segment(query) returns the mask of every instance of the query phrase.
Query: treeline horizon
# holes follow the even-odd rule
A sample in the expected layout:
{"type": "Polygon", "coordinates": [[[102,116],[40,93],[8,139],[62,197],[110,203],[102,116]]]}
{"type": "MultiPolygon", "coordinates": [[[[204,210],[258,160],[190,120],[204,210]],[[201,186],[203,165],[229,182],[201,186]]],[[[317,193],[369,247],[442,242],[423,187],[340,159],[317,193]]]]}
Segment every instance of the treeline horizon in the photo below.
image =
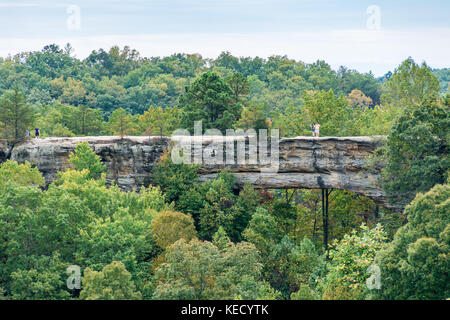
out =
{"type": "MultiPolygon", "coordinates": [[[[433,91],[441,95],[447,91],[449,72],[447,68],[433,71],[424,63],[419,66],[409,57],[399,67],[381,78],[375,78],[371,73],[362,73],[342,67],[335,71],[324,60],[309,64],[282,56],[273,56],[266,59],[234,56],[225,51],[216,59],[203,59],[199,54],[176,54],[166,57],[143,58],[135,49],[114,47],[107,51],[101,49],[93,51],[87,58],[80,60],[72,56],[73,49],[68,43],[64,48],[54,45],[45,46],[41,51],[24,52],[0,61],[0,105],[27,104],[30,115],[26,126],[12,130],[3,128],[3,138],[18,140],[24,137],[26,130],[40,128],[42,136],[129,135],[169,135],[174,130],[180,128],[192,129],[194,120],[206,120],[206,129],[214,127],[223,130],[227,128],[278,128],[283,136],[310,135],[310,122],[320,122],[322,135],[386,135],[392,122],[405,102],[400,99],[402,77],[410,78],[416,76],[429,78],[430,86],[422,88],[409,88],[418,96],[433,91]],[[203,98],[199,100],[199,92],[203,98]]],[[[0,119],[0,125],[7,126],[8,119],[0,119]]]]}
{"type": "MultiPolygon", "coordinates": [[[[118,44],[112,46],[107,50],[100,48],[92,50],[90,54],[83,58],[78,58],[74,52],[76,51],[68,42],[63,48],[57,44],[50,44],[46,45],[40,50],[35,50],[23,51],[15,53],[10,53],[5,56],[0,56],[0,61],[21,59],[25,56],[31,54],[41,53],[50,48],[55,48],[61,50],[80,62],[86,62],[91,59],[94,55],[101,53],[111,53],[115,51],[124,53],[131,52],[131,56],[142,63],[168,59],[175,57],[184,57],[195,56],[206,62],[206,68],[214,66],[214,63],[226,56],[242,61],[251,61],[253,60],[268,61],[275,58],[280,58],[307,65],[317,64],[319,61],[328,64],[325,59],[317,59],[316,61],[308,63],[296,58],[291,58],[286,54],[273,54],[267,57],[253,56],[243,56],[233,55],[231,51],[226,50],[222,51],[217,57],[203,57],[202,53],[194,52],[175,52],[169,55],[142,56],[138,50],[130,48],[128,45],[124,45],[122,50],[118,44]]],[[[337,72],[341,69],[344,69],[362,74],[369,74],[379,81],[384,83],[390,76],[394,70],[389,70],[382,75],[377,76],[370,70],[367,72],[360,71],[356,68],[350,68],[344,65],[340,65],[337,69],[330,66],[331,71],[337,72]]],[[[449,81],[443,74],[450,69],[447,67],[437,68],[429,67],[440,80],[443,93],[448,86],[444,83],[449,81]]],[[[427,63],[424,59],[421,63],[427,63]]]]}

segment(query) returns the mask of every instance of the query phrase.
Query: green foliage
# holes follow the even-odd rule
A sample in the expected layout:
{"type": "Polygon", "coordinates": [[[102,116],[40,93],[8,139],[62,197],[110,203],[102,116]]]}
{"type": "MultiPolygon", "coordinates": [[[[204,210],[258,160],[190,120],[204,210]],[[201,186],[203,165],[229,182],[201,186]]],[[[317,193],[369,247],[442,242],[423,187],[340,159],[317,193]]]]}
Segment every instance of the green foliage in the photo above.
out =
{"type": "Polygon", "coordinates": [[[16,185],[23,186],[45,186],[45,180],[41,173],[36,167],[32,167],[28,161],[23,164],[19,164],[14,161],[8,160],[0,165],[0,188],[7,183],[12,183],[16,185]]]}
{"type": "Polygon", "coordinates": [[[152,232],[155,243],[161,248],[165,249],[172,244],[181,239],[188,241],[196,238],[196,231],[192,217],[179,212],[162,211],[164,212],[158,212],[153,219],[152,224],[152,232]]]}
{"type": "Polygon", "coordinates": [[[424,63],[420,66],[415,63],[413,59],[410,57],[402,62],[398,68],[394,72],[385,86],[385,91],[382,96],[381,99],[383,105],[393,105],[396,107],[406,107],[421,104],[424,98],[436,97],[440,90],[439,81],[433,74],[430,68],[424,63]]]}
{"type": "Polygon", "coordinates": [[[0,301],[4,300],[8,300],[8,297],[6,297],[4,289],[0,287],[0,301]]]}
{"type": "Polygon", "coordinates": [[[268,255],[271,249],[275,244],[276,242],[280,241],[282,236],[277,227],[276,221],[274,217],[268,213],[266,209],[259,207],[253,215],[251,220],[243,235],[246,240],[254,244],[260,252],[264,255],[268,255]]]}
{"type": "Polygon", "coordinates": [[[231,244],[230,240],[223,227],[221,225],[218,229],[218,230],[213,236],[212,242],[219,250],[223,250],[226,248],[231,244]]]}
{"type": "Polygon", "coordinates": [[[314,284],[314,279],[318,277],[324,267],[324,262],[312,241],[307,238],[303,239],[297,243],[291,240],[289,236],[285,235],[280,226],[276,214],[272,215],[265,209],[260,207],[255,211],[247,228],[243,234],[245,239],[254,244],[261,253],[264,261],[264,271],[265,277],[275,289],[281,292],[285,298],[289,298],[290,295],[298,290],[302,284],[314,284]]]}
{"type": "Polygon", "coordinates": [[[234,103],[237,103],[241,101],[239,100],[245,99],[245,98],[250,92],[250,85],[247,79],[240,73],[233,73],[226,77],[225,80],[231,88],[234,99],[234,103]]]}
{"type": "Polygon", "coordinates": [[[138,289],[145,295],[147,290],[145,288],[151,277],[150,273],[151,263],[148,258],[154,257],[157,251],[156,246],[149,231],[151,227],[151,213],[147,212],[138,217],[129,213],[125,208],[120,208],[111,218],[94,220],[83,230],[81,230],[79,238],[76,243],[76,255],[77,263],[82,266],[89,266],[91,269],[99,271],[108,264],[114,261],[119,261],[125,265],[138,289]]]}
{"type": "Polygon", "coordinates": [[[223,178],[218,177],[218,179],[211,181],[205,186],[204,205],[199,214],[199,234],[202,239],[211,240],[214,233],[217,231],[219,226],[222,226],[228,234],[234,238],[236,230],[233,228],[234,224],[234,216],[233,205],[235,201],[235,196],[232,192],[231,188],[223,178]]]}
{"type": "Polygon", "coordinates": [[[242,237],[241,233],[245,230],[251,218],[251,214],[256,208],[258,204],[258,196],[256,191],[250,186],[244,186],[238,196],[235,195],[234,190],[236,182],[234,175],[226,171],[221,171],[216,179],[205,183],[198,191],[189,192],[189,194],[198,192],[201,199],[201,207],[198,213],[198,228],[200,238],[210,240],[219,227],[223,227],[226,232],[230,237],[232,241],[241,241],[242,237]]]}
{"type": "Polygon", "coordinates": [[[197,182],[197,173],[198,167],[185,164],[175,164],[172,162],[168,153],[166,152],[158,162],[154,169],[153,173],[155,182],[164,192],[168,202],[177,201],[181,195],[192,189],[195,182],[197,182]]]}
{"type": "Polygon", "coordinates": [[[127,135],[133,133],[135,129],[133,120],[131,116],[127,113],[125,109],[120,108],[113,111],[108,120],[108,124],[110,129],[112,133],[118,135],[122,138],[127,135]]]}
{"type": "Polygon", "coordinates": [[[320,125],[320,135],[325,136],[346,136],[358,134],[359,129],[356,125],[356,120],[362,111],[361,109],[353,109],[343,95],[337,97],[332,90],[326,91],[304,91],[302,97],[302,106],[289,105],[284,114],[279,114],[274,127],[278,127],[284,136],[311,135],[310,124],[318,122],[320,125]]]}
{"type": "Polygon", "coordinates": [[[302,112],[304,115],[303,131],[309,131],[308,136],[310,132],[310,124],[318,122],[321,125],[320,130],[320,134],[324,136],[333,136],[352,135],[352,112],[356,112],[352,108],[348,106],[348,103],[342,95],[337,98],[332,89],[328,91],[310,92],[304,92],[302,97],[303,101],[303,105],[302,112]]]}
{"type": "Polygon", "coordinates": [[[306,118],[302,112],[300,107],[289,104],[286,109],[284,113],[280,113],[276,114],[274,123],[274,127],[280,130],[280,135],[286,137],[292,137],[300,135],[311,135],[311,130],[308,134],[306,130],[310,127],[305,127],[307,122],[306,118]]]}
{"type": "Polygon", "coordinates": [[[10,293],[11,299],[24,300],[46,300],[51,299],[59,300],[71,298],[67,290],[66,281],[67,276],[66,271],[68,264],[61,262],[57,253],[52,256],[34,256],[22,257],[17,269],[11,273],[10,293]]]}
{"type": "Polygon", "coordinates": [[[246,183],[240,191],[238,196],[233,206],[233,226],[234,232],[230,233],[233,237],[239,241],[243,240],[242,239],[242,234],[248,225],[252,217],[252,214],[260,204],[260,197],[258,191],[254,189],[254,187],[246,183]]]}
{"type": "Polygon", "coordinates": [[[265,269],[266,277],[273,287],[283,293],[286,298],[289,298],[291,294],[299,290],[302,284],[305,285],[309,284],[314,285],[314,279],[321,271],[324,265],[323,259],[318,253],[314,245],[309,239],[305,238],[296,246],[287,235],[281,241],[272,248],[270,254],[266,257],[265,269]]]}
{"type": "Polygon", "coordinates": [[[417,192],[425,192],[429,190],[436,184],[445,182],[445,175],[450,165],[448,156],[449,148],[450,117],[448,100],[442,105],[428,100],[419,106],[412,107],[405,110],[393,127],[387,140],[385,156],[386,165],[382,172],[383,186],[387,193],[391,202],[401,207],[406,206],[414,197],[417,192]]]}
{"type": "Polygon", "coordinates": [[[32,71],[43,77],[58,77],[64,75],[69,75],[76,67],[76,60],[70,56],[72,48],[68,43],[64,49],[55,44],[51,44],[45,46],[41,51],[29,53],[26,58],[26,63],[32,71]]]}
{"type": "MultiPolygon", "coordinates": [[[[284,196],[274,193],[280,198],[276,200],[272,200],[270,209],[280,230],[284,235],[288,235],[292,240],[296,242],[306,237],[312,241],[319,249],[323,250],[323,242],[324,230],[323,225],[322,196],[320,190],[289,190],[284,192],[284,196]]],[[[381,223],[391,236],[401,224],[403,220],[402,216],[387,209],[380,207],[370,199],[347,191],[334,189],[335,190],[329,190],[328,235],[329,242],[342,239],[344,235],[349,233],[355,228],[364,223],[371,227],[375,226],[377,223],[381,223]]]]}
{"type": "Polygon", "coordinates": [[[150,106],[150,108],[142,114],[139,118],[139,127],[140,133],[144,133],[148,135],[153,135],[166,136],[170,134],[175,130],[179,128],[180,114],[180,110],[174,107],[172,108],[167,108],[164,110],[160,107],[156,107],[150,106]]]}
{"type": "Polygon", "coordinates": [[[89,135],[100,135],[103,131],[104,122],[100,110],[93,109],[83,105],[74,106],[57,103],[53,103],[40,107],[40,116],[37,122],[43,136],[72,136],[76,135],[80,136],[89,135]]]}
{"type": "Polygon", "coordinates": [[[29,231],[29,227],[27,221],[31,219],[32,215],[40,206],[42,199],[42,193],[39,188],[26,186],[19,186],[9,183],[0,189],[1,195],[0,202],[0,285],[8,294],[11,281],[11,273],[19,268],[21,264],[20,259],[22,256],[26,256],[33,252],[29,248],[30,246],[32,250],[33,236],[29,231]]]}
{"type": "Polygon", "coordinates": [[[212,72],[206,72],[196,79],[191,86],[186,88],[186,93],[180,97],[180,101],[179,108],[182,109],[182,123],[183,128],[188,129],[193,133],[194,121],[203,121],[202,126],[203,130],[212,129],[217,129],[223,132],[227,129],[232,128],[234,123],[238,120],[241,110],[240,104],[232,102],[232,91],[229,85],[219,76],[212,72]]]}
{"type": "Polygon", "coordinates": [[[69,128],[71,128],[71,131],[79,135],[97,135],[101,132],[102,124],[101,111],[90,108],[84,105],[80,105],[70,114],[71,120],[69,124],[69,128]]]}
{"type": "Polygon", "coordinates": [[[17,142],[25,138],[25,133],[27,129],[31,131],[31,127],[35,119],[35,113],[31,105],[27,104],[24,94],[15,86],[14,90],[5,91],[0,98],[0,122],[1,126],[0,131],[6,139],[13,142],[17,142]]]}
{"type": "Polygon", "coordinates": [[[322,298],[332,300],[358,300],[365,299],[369,294],[369,290],[365,282],[370,275],[367,270],[375,261],[376,252],[381,249],[386,239],[386,236],[380,224],[374,228],[370,229],[363,224],[360,231],[353,230],[351,234],[346,234],[341,241],[335,243],[329,254],[330,261],[327,266],[328,272],[325,278],[321,280],[319,286],[322,292],[322,298]]]}
{"type": "Polygon", "coordinates": [[[359,112],[359,116],[354,121],[354,127],[359,129],[353,132],[358,132],[359,135],[367,136],[380,135],[387,135],[391,129],[393,124],[394,120],[398,118],[402,111],[402,108],[398,108],[394,106],[390,105],[384,106],[378,105],[372,108],[366,108],[363,112],[359,112]]]}
{"type": "Polygon", "coordinates": [[[306,284],[302,284],[297,292],[292,293],[290,298],[292,299],[290,300],[318,300],[316,295],[312,289],[307,285],[306,284]]]}
{"type": "Polygon", "coordinates": [[[360,73],[355,70],[350,70],[346,68],[341,66],[336,74],[338,79],[337,84],[338,89],[335,91],[341,94],[348,95],[355,89],[360,91],[372,101],[370,105],[374,104],[378,104],[380,101],[380,94],[381,88],[380,88],[378,79],[375,79],[372,73],[360,73]]]}
{"type": "Polygon", "coordinates": [[[73,258],[74,245],[79,235],[80,231],[87,226],[89,222],[93,217],[93,213],[88,204],[79,197],[74,197],[73,194],[62,188],[50,187],[48,191],[43,194],[41,206],[33,213],[23,219],[23,224],[20,225],[21,231],[16,233],[14,240],[20,244],[23,255],[25,252],[44,254],[50,254],[55,251],[60,251],[62,259],[69,259],[73,258]],[[25,230],[36,230],[31,234],[25,230]]]}
{"type": "Polygon", "coordinates": [[[157,285],[154,295],[154,299],[231,299],[235,298],[250,299],[273,298],[277,296],[264,282],[260,281],[262,265],[259,260],[259,254],[253,245],[243,242],[234,245],[230,243],[220,249],[212,243],[193,240],[188,243],[184,240],[180,240],[166,250],[165,261],[158,269],[155,274],[157,285]]]}
{"type": "Polygon", "coordinates": [[[343,190],[333,190],[329,197],[329,211],[330,209],[329,218],[330,238],[338,239],[342,239],[344,235],[352,232],[352,230],[358,228],[363,223],[367,224],[370,227],[374,227],[377,222],[379,222],[379,217],[377,217],[377,205],[370,199],[362,196],[356,195],[350,192],[343,190]]]}
{"type": "Polygon", "coordinates": [[[252,103],[242,109],[242,112],[239,121],[235,125],[236,128],[242,129],[246,131],[250,129],[258,130],[261,129],[269,129],[269,125],[263,110],[264,106],[255,104],[252,103]]]}
{"type": "Polygon", "coordinates": [[[199,235],[201,239],[210,240],[221,225],[233,241],[241,241],[241,234],[246,227],[251,217],[250,215],[257,206],[258,196],[255,190],[249,186],[245,186],[238,196],[234,195],[235,182],[234,175],[225,171],[220,172],[217,179],[207,182],[202,185],[194,184],[198,182],[197,175],[198,167],[184,164],[173,164],[166,153],[158,163],[154,171],[156,183],[160,186],[165,193],[169,201],[175,201],[175,208],[183,213],[190,214],[193,218],[199,235]]]}
{"type": "Polygon", "coordinates": [[[135,300],[141,298],[141,294],[135,290],[135,286],[131,279],[131,276],[124,266],[121,262],[113,261],[112,263],[104,267],[101,272],[94,271],[89,268],[84,269],[84,275],[82,280],[83,288],[80,294],[80,299],[87,300],[135,300]]]}
{"type": "MultiPolygon", "coordinates": [[[[216,59],[206,59],[197,54],[176,54],[165,57],[143,58],[137,51],[127,47],[94,50],[85,60],[79,60],[73,54],[73,49],[69,44],[64,48],[52,44],[44,47],[41,51],[25,52],[0,60],[0,94],[16,86],[20,87],[29,102],[40,109],[39,125],[44,135],[70,136],[70,132],[77,135],[100,135],[102,128],[98,124],[96,112],[101,112],[102,118],[107,118],[121,105],[133,114],[142,114],[151,106],[160,106],[164,109],[177,106],[179,98],[185,93],[185,87],[193,82],[196,77],[208,71],[215,72],[224,78],[231,90],[230,96],[235,106],[250,103],[264,106],[265,114],[284,112],[289,105],[299,107],[303,104],[300,98],[306,90],[332,90],[337,94],[346,96],[356,89],[372,100],[373,105],[379,104],[383,83],[370,73],[362,73],[342,67],[335,71],[325,61],[318,61],[310,64],[290,59],[285,56],[272,56],[266,59],[255,57],[235,57],[225,51],[216,59]],[[63,104],[72,109],[69,113],[64,112],[64,121],[55,125],[49,124],[45,109],[63,104]],[[85,118],[89,124],[83,130],[83,107],[89,108],[89,115],[85,118]]],[[[434,88],[433,82],[429,80],[428,72],[419,72],[423,67],[412,68],[412,59],[408,59],[405,66],[398,69],[390,79],[406,79],[404,87],[420,88],[420,85],[411,85],[424,80],[434,88]],[[406,75],[401,77],[395,77],[400,72],[406,75]],[[412,84],[406,86],[407,80],[412,84]]],[[[399,96],[391,91],[420,96],[420,90],[391,90],[388,85],[386,90],[383,105],[392,100],[389,96],[399,96]]],[[[443,93],[447,85],[446,69],[432,71],[440,79],[443,93]]]]}
{"type": "Polygon", "coordinates": [[[68,170],[60,174],[59,179],[43,191],[35,186],[33,179],[9,179],[19,172],[24,173],[23,178],[32,178],[36,172],[27,165],[5,163],[0,171],[3,177],[8,178],[0,188],[0,256],[0,286],[5,289],[8,297],[30,299],[36,298],[61,299],[71,297],[65,289],[65,266],[75,264],[98,271],[114,260],[124,263],[140,293],[147,299],[152,296],[152,260],[159,253],[150,231],[152,219],[155,211],[170,209],[158,187],[143,188],[140,193],[130,192],[121,192],[116,186],[106,187],[104,179],[92,180],[86,168],[80,171],[68,170]],[[58,261],[50,262],[47,258],[58,252],[58,261]]]}
{"type": "Polygon", "coordinates": [[[434,75],[438,78],[440,85],[442,94],[448,94],[449,92],[448,86],[450,82],[450,69],[448,68],[444,68],[442,69],[434,69],[432,70],[434,75]]]}
{"type": "Polygon", "coordinates": [[[70,160],[68,161],[74,165],[74,169],[80,171],[84,169],[88,170],[89,174],[89,178],[94,179],[99,179],[102,175],[102,173],[106,170],[106,166],[102,163],[100,157],[94,153],[88,142],[78,143],[75,149],[75,152],[70,154],[69,156],[70,160]]]}
{"type": "Polygon", "coordinates": [[[408,217],[408,223],[399,229],[395,235],[393,241],[377,254],[376,263],[381,267],[382,286],[376,297],[383,299],[447,299],[450,295],[450,288],[448,279],[450,235],[450,186],[446,184],[435,186],[425,194],[419,193],[413,201],[405,208],[405,213],[408,217]]]}
{"type": "Polygon", "coordinates": [[[294,231],[296,218],[297,218],[297,211],[295,206],[290,203],[283,200],[278,199],[273,201],[271,211],[270,209],[271,214],[275,216],[277,221],[277,225],[282,234],[288,235],[294,231]]]}

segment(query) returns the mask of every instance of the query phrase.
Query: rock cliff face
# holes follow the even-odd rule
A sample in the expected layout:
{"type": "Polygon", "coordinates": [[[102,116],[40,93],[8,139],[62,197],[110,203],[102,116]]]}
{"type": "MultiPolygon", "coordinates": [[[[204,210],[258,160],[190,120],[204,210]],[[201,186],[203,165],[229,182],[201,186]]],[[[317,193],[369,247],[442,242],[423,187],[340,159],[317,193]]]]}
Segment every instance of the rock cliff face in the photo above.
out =
{"type": "MultiPolygon", "coordinates": [[[[203,164],[199,170],[201,180],[213,179],[221,169],[226,168],[233,172],[241,184],[247,182],[259,188],[331,188],[342,189],[370,197],[382,206],[389,207],[383,190],[376,185],[377,173],[370,173],[363,169],[367,157],[384,142],[384,137],[298,137],[281,139],[279,145],[279,172],[261,172],[260,167],[256,165],[236,164],[203,164]]],[[[172,141],[165,137],[124,137],[99,137],[56,138],[36,139],[15,146],[11,151],[0,144],[0,162],[9,159],[21,162],[28,161],[38,167],[49,183],[57,177],[57,172],[69,167],[69,155],[75,148],[78,143],[87,141],[109,169],[107,177],[109,182],[115,181],[122,190],[131,190],[151,183],[151,171],[159,158],[172,141]]],[[[217,137],[203,138],[203,151],[213,141],[217,141],[217,137]]],[[[248,158],[248,147],[246,153],[248,158]]]]}
{"type": "Polygon", "coordinates": [[[131,190],[147,184],[148,186],[150,174],[154,165],[167,147],[169,140],[168,138],[131,137],[122,139],[119,137],[107,136],[97,137],[55,138],[33,139],[27,142],[15,146],[10,153],[9,159],[22,163],[27,161],[39,168],[48,183],[56,179],[58,172],[70,167],[69,158],[69,154],[74,151],[78,143],[87,141],[96,153],[106,165],[108,173],[107,178],[109,183],[113,181],[123,190],[131,190]]]}

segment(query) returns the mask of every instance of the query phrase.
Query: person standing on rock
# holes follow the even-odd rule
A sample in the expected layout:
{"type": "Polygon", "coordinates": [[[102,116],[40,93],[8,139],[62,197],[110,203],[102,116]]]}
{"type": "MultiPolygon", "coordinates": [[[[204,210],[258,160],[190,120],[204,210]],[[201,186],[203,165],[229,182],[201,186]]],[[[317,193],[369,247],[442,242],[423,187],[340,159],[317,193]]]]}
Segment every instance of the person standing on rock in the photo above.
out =
{"type": "Polygon", "coordinates": [[[314,137],[315,135],[315,128],[314,123],[311,123],[310,127],[311,127],[312,136],[314,137]]]}
{"type": "Polygon", "coordinates": [[[27,129],[25,133],[25,137],[27,141],[30,137],[30,133],[31,134],[29,130],[27,129]]]}
{"type": "Polygon", "coordinates": [[[39,128],[36,127],[35,130],[35,137],[38,138],[39,138],[40,134],[40,132],[39,128]]]}
{"type": "Polygon", "coordinates": [[[315,136],[318,137],[319,137],[320,125],[317,121],[314,127],[315,129],[315,136]]]}

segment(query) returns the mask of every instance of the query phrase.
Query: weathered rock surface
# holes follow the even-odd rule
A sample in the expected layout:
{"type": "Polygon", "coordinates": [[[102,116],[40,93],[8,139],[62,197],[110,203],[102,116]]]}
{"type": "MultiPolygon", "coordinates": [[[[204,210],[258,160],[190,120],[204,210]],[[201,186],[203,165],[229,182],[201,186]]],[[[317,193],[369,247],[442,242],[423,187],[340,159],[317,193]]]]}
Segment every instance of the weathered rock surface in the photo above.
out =
{"type": "MultiPolygon", "coordinates": [[[[297,137],[281,139],[279,145],[279,169],[277,173],[262,172],[258,165],[234,164],[214,164],[202,165],[200,169],[201,181],[215,177],[221,169],[226,168],[234,173],[240,183],[248,182],[259,188],[333,188],[346,190],[369,197],[385,207],[389,207],[383,190],[376,185],[377,173],[368,173],[363,167],[368,156],[384,142],[384,137],[297,137]]],[[[56,138],[34,139],[16,146],[11,150],[0,144],[0,162],[7,158],[20,162],[28,161],[38,167],[49,183],[57,177],[57,172],[69,167],[69,155],[75,148],[78,143],[87,141],[108,167],[108,183],[113,181],[124,190],[131,190],[151,183],[151,170],[171,142],[168,137],[124,137],[98,137],[56,138]]],[[[218,137],[203,138],[203,150],[212,141],[218,137]]]]}
{"type": "Polygon", "coordinates": [[[96,137],[56,138],[33,139],[27,142],[15,146],[11,152],[9,158],[20,163],[27,161],[39,168],[48,183],[56,179],[58,172],[70,167],[69,158],[69,154],[74,151],[78,143],[87,141],[96,153],[106,165],[108,173],[107,179],[110,184],[113,180],[122,190],[131,190],[147,184],[148,186],[150,174],[154,165],[167,147],[169,141],[167,138],[161,139],[158,137],[132,137],[121,139],[120,137],[108,136],[96,137]]]}

